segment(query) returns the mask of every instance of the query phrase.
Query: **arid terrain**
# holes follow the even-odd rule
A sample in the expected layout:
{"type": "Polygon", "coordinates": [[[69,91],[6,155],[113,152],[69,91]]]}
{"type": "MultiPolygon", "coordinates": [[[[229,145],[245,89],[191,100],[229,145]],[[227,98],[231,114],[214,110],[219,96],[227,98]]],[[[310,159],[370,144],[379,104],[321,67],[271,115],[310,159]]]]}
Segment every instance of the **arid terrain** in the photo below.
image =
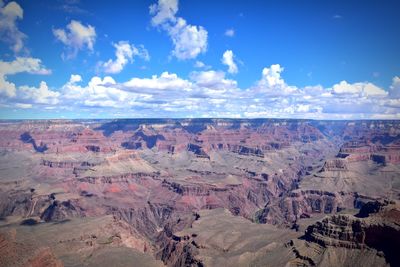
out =
{"type": "Polygon", "coordinates": [[[0,121],[0,266],[356,266],[400,266],[400,121],[329,121],[265,119],[122,119],[118,120],[76,120],[0,121]]]}

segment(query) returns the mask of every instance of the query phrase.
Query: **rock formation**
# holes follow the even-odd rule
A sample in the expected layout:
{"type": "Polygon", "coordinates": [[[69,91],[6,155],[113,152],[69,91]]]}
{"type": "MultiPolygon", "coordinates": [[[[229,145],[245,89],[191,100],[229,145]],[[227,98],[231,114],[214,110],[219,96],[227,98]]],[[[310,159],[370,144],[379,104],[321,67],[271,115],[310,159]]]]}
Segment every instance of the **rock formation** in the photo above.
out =
{"type": "MultiPolygon", "coordinates": [[[[398,213],[387,210],[392,204],[383,205],[382,199],[400,199],[400,123],[396,121],[322,121],[257,119],[253,120],[215,119],[136,119],[138,120],[70,121],[65,120],[6,122],[0,122],[0,214],[4,231],[14,228],[18,232],[27,229],[44,229],[52,227],[71,229],[100,218],[113,217],[101,230],[110,235],[101,239],[83,235],[81,241],[72,240],[71,251],[83,259],[96,262],[105,253],[120,253],[130,259],[140,259],[153,267],[162,262],[170,266],[201,266],[205,264],[221,264],[220,255],[229,255],[230,263],[252,261],[256,266],[275,263],[280,266],[292,261],[297,264],[316,265],[324,261],[311,255],[305,255],[297,236],[308,226],[305,240],[324,256],[325,247],[358,251],[367,248],[383,251],[385,259],[392,264],[397,261],[391,250],[377,241],[380,237],[397,236],[398,213]],[[200,223],[208,225],[197,217],[213,210],[225,212],[214,215],[230,228],[226,212],[241,219],[240,226],[233,234],[224,233],[215,261],[205,254],[211,253],[207,244],[207,226],[194,233],[180,235],[200,223]],[[237,247],[241,240],[237,240],[233,243],[228,240],[248,229],[258,229],[260,223],[268,230],[280,232],[279,240],[262,241],[255,235],[248,240],[257,240],[256,250],[249,244],[242,248],[237,247]],[[265,256],[265,250],[279,256],[265,256]],[[323,215],[332,216],[315,223],[323,215]],[[360,209],[358,215],[353,217],[354,209],[360,209]],[[105,232],[106,227],[118,230],[105,232]],[[295,238],[293,245],[286,243],[295,238]],[[285,256],[278,251],[283,249],[285,256]],[[250,256],[254,254],[254,263],[250,256]]],[[[46,239],[37,259],[30,260],[32,265],[50,262],[62,255],[64,260],[69,259],[61,250],[45,249],[53,243],[46,239]]],[[[53,232],[63,245],[68,243],[61,233],[53,232]]],[[[94,223],[85,229],[100,231],[94,223]]],[[[344,252],[337,253],[351,262],[344,252]]]]}

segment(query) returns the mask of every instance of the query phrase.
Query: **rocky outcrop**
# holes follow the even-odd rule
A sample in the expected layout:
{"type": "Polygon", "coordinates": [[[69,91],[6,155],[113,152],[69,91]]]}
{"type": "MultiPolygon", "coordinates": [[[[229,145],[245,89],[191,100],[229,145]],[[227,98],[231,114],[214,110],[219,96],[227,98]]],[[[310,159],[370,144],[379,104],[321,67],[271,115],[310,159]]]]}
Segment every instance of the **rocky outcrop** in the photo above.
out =
{"type": "Polygon", "coordinates": [[[28,213],[29,209],[32,205],[32,195],[30,192],[22,191],[14,191],[16,192],[2,193],[0,195],[0,217],[4,217],[12,215],[20,215],[24,216],[28,213]]]}
{"type": "Polygon", "coordinates": [[[43,159],[41,163],[44,167],[45,166],[52,168],[74,168],[89,167],[93,167],[99,165],[99,163],[95,163],[86,161],[63,161],[49,160],[43,159]]]}
{"type": "Polygon", "coordinates": [[[78,181],[93,184],[106,184],[121,183],[128,184],[132,182],[136,182],[141,183],[141,181],[148,179],[156,180],[161,182],[162,181],[162,177],[161,177],[159,172],[147,173],[138,172],[136,173],[127,173],[118,175],[106,176],[86,176],[77,178],[78,181]]]}
{"type": "Polygon", "coordinates": [[[357,218],[347,215],[332,215],[313,225],[308,227],[306,232],[306,236],[307,240],[315,242],[324,246],[335,246],[349,248],[362,248],[365,244],[365,231],[363,231],[365,225],[363,221],[357,218]]]}
{"type": "Polygon", "coordinates": [[[299,219],[304,218],[309,218],[314,213],[321,213],[330,214],[335,213],[345,208],[353,208],[354,202],[354,194],[348,194],[315,190],[294,190],[272,207],[269,205],[262,211],[257,214],[257,221],[267,223],[278,224],[295,222],[299,219]]]}
{"type": "Polygon", "coordinates": [[[189,143],[187,147],[187,150],[194,153],[197,157],[202,158],[210,159],[209,155],[206,154],[208,153],[205,153],[201,146],[189,143]]]}
{"type": "Polygon", "coordinates": [[[49,196],[37,195],[31,190],[25,191],[16,191],[5,193],[0,194],[0,217],[13,216],[19,216],[26,217],[35,216],[39,216],[49,204],[52,200],[53,196],[49,196]]]}
{"type": "Polygon", "coordinates": [[[117,220],[121,220],[132,226],[142,235],[149,239],[154,241],[160,233],[160,232],[164,227],[176,214],[173,207],[167,204],[158,204],[149,202],[144,204],[144,206],[136,208],[128,208],[112,206],[106,207],[107,209],[106,214],[112,214],[117,220]]]}
{"type": "Polygon", "coordinates": [[[197,253],[196,242],[188,240],[184,240],[172,237],[173,238],[166,238],[167,242],[162,243],[162,250],[155,255],[164,262],[167,266],[182,267],[190,266],[191,267],[200,267],[204,266],[202,262],[196,258],[197,253]]]}
{"type": "Polygon", "coordinates": [[[163,180],[162,186],[167,188],[172,191],[183,196],[208,196],[214,192],[226,192],[230,189],[228,188],[219,188],[214,186],[206,185],[193,185],[185,184],[185,185],[174,182],[170,182],[166,180],[163,180]]]}
{"type": "Polygon", "coordinates": [[[308,227],[304,236],[307,241],[317,243],[325,247],[333,246],[334,247],[342,247],[350,249],[358,249],[371,248],[384,252],[387,262],[394,264],[398,263],[400,259],[397,249],[400,244],[400,210],[398,205],[393,202],[385,201],[381,202],[366,203],[361,212],[362,216],[357,217],[350,215],[334,215],[327,217],[308,227]]]}
{"type": "Polygon", "coordinates": [[[62,221],[69,218],[79,217],[83,217],[84,213],[76,202],[72,200],[64,201],[53,200],[49,206],[44,210],[40,217],[43,221],[47,222],[56,221],[62,221]]]}
{"type": "Polygon", "coordinates": [[[254,148],[240,145],[236,145],[232,146],[228,145],[228,149],[233,152],[238,154],[241,155],[251,156],[264,157],[264,154],[262,150],[258,148],[254,148]]]}
{"type": "Polygon", "coordinates": [[[183,236],[183,237],[175,235],[172,233],[180,231],[188,227],[192,227],[193,222],[199,219],[200,216],[196,213],[191,214],[165,224],[163,231],[159,234],[156,240],[157,247],[159,248],[158,252],[156,253],[156,257],[160,259],[169,266],[180,266],[182,267],[187,266],[200,267],[204,266],[200,260],[196,258],[198,246],[191,236],[183,236]]]}
{"type": "Polygon", "coordinates": [[[341,147],[338,155],[336,156],[339,158],[344,158],[350,162],[362,161],[371,160],[378,164],[386,165],[387,163],[391,163],[396,164],[400,162],[400,146],[397,145],[396,142],[399,136],[393,137],[388,137],[386,133],[384,136],[379,135],[370,137],[369,139],[363,138],[344,143],[341,147]]]}
{"type": "Polygon", "coordinates": [[[336,158],[338,159],[328,160],[326,161],[323,167],[320,171],[320,172],[333,171],[347,171],[348,169],[347,164],[347,160],[345,159],[336,158]]]}

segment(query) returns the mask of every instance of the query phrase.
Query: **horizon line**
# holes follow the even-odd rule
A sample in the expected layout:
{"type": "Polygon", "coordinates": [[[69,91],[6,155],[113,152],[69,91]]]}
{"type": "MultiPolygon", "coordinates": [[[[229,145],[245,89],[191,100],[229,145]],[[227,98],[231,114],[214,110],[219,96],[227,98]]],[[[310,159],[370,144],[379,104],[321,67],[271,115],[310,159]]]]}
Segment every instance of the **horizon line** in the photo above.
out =
{"type": "Polygon", "coordinates": [[[0,122],[7,121],[75,121],[106,120],[287,120],[310,121],[400,121],[400,119],[380,118],[372,119],[374,118],[368,118],[358,119],[356,118],[342,119],[326,118],[322,119],[300,118],[292,118],[270,117],[248,118],[221,117],[135,117],[123,117],[119,118],[20,118],[16,119],[8,118],[0,118],[0,122]]]}

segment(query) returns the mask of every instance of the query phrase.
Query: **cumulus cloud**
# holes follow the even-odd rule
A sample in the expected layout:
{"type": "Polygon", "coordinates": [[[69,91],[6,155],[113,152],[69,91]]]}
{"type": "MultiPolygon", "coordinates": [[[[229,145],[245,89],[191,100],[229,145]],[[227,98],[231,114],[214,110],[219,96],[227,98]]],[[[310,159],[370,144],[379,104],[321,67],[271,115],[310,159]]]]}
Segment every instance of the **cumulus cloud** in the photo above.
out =
{"type": "Polygon", "coordinates": [[[237,65],[234,60],[234,55],[232,51],[233,50],[226,50],[224,53],[222,58],[221,61],[223,64],[228,66],[228,72],[232,74],[238,73],[238,69],[237,65]]]}
{"type": "Polygon", "coordinates": [[[96,32],[94,27],[88,24],[87,27],[80,22],[75,20],[71,20],[71,22],[67,25],[65,29],[57,28],[59,29],[53,29],[53,33],[57,40],[61,42],[66,46],[67,52],[67,58],[71,58],[75,57],[80,50],[87,49],[92,52],[93,50],[96,39],[96,32]]]}
{"type": "Polygon", "coordinates": [[[290,86],[286,84],[284,80],[281,76],[281,74],[285,69],[278,64],[274,64],[269,67],[263,68],[262,73],[262,77],[251,90],[253,90],[256,92],[261,93],[266,96],[280,96],[291,95],[300,93],[298,88],[294,86],[290,86]]]}
{"type": "MultiPolygon", "coordinates": [[[[260,79],[248,88],[239,88],[236,80],[226,78],[226,72],[214,70],[195,71],[190,73],[186,79],[174,73],[164,72],[160,74],[142,78],[134,77],[126,81],[117,81],[109,76],[102,77],[94,76],[87,83],[83,85],[82,76],[73,74],[59,90],[49,88],[43,81],[38,88],[25,86],[18,87],[15,91],[15,96],[3,97],[2,104],[9,104],[14,103],[15,108],[27,108],[40,106],[46,109],[85,110],[92,110],[109,114],[121,114],[121,116],[164,117],[267,117],[326,119],[355,119],[382,118],[387,119],[400,118],[400,113],[399,78],[395,77],[389,92],[371,83],[366,82],[352,83],[345,81],[338,82],[330,87],[324,87],[320,85],[300,87],[288,84],[283,77],[284,68],[278,64],[263,68],[260,79]]],[[[36,72],[39,68],[24,67],[17,71],[36,72]]],[[[16,73],[9,69],[6,73],[16,73]]]]}
{"type": "Polygon", "coordinates": [[[0,74],[0,95],[3,96],[10,97],[14,97],[16,94],[16,88],[15,84],[6,80],[6,77],[0,74]]]}
{"type": "Polygon", "coordinates": [[[224,36],[230,37],[234,37],[235,33],[235,30],[232,28],[228,29],[227,29],[224,34],[226,35],[224,36]]]}
{"type": "Polygon", "coordinates": [[[169,29],[169,33],[175,47],[172,53],[175,57],[182,60],[196,58],[200,53],[204,53],[207,49],[207,43],[208,33],[203,27],[199,26],[195,26],[187,24],[185,20],[181,18],[178,18],[177,22],[173,27],[169,29]]]}
{"type": "Polygon", "coordinates": [[[54,105],[59,103],[59,99],[60,93],[55,91],[50,90],[47,85],[43,80],[38,88],[26,86],[21,86],[18,91],[18,95],[20,100],[23,100],[38,104],[45,104],[54,105]]]}
{"type": "Polygon", "coordinates": [[[200,117],[210,111],[210,105],[219,108],[221,113],[227,115],[223,110],[227,100],[223,98],[228,89],[232,95],[234,91],[239,91],[235,81],[226,79],[223,72],[210,71],[208,72],[197,72],[190,75],[190,80],[184,79],[173,73],[164,72],[159,75],[154,75],[150,78],[141,78],[135,77],[125,82],[120,83],[108,76],[103,78],[95,76],[85,85],[81,85],[82,80],[79,75],[71,75],[70,79],[61,89],[59,108],[70,109],[77,106],[81,109],[89,108],[107,110],[114,110],[113,114],[138,114],[141,116],[177,116],[191,110],[193,116],[200,117]],[[154,115],[160,112],[164,114],[154,115]],[[126,110],[123,112],[116,110],[126,110]],[[203,102],[207,99],[207,103],[203,102]]]}
{"type": "Polygon", "coordinates": [[[8,81],[7,78],[8,76],[26,72],[26,73],[46,75],[51,73],[51,71],[45,68],[42,64],[40,59],[28,57],[18,57],[14,60],[9,62],[4,61],[0,61],[0,95],[8,97],[15,97],[17,89],[14,83],[8,81]]]}
{"type": "Polygon", "coordinates": [[[336,94],[341,95],[341,94],[357,96],[386,96],[388,93],[384,90],[378,87],[371,83],[358,83],[350,84],[345,81],[341,81],[339,84],[335,84],[332,89],[333,93],[336,94]]]}
{"type": "Polygon", "coordinates": [[[227,79],[225,79],[225,73],[221,71],[217,71],[209,70],[211,71],[207,71],[195,72],[191,73],[191,78],[196,84],[197,85],[203,88],[217,90],[224,90],[237,88],[237,82],[233,80],[227,79]]]}
{"type": "Polygon", "coordinates": [[[41,60],[37,58],[27,57],[17,57],[16,59],[10,62],[0,61],[0,74],[7,75],[11,75],[23,72],[27,72],[33,74],[42,74],[46,75],[51,73],[51,71],[45,68],[42,64],[41,60]]]}
{"type": "Polygon", "coordinates": [[[153,4],[149,7],[150,11],[150,14],[153,15],[151,21],[154,26],[158,26],[168,22],[170,21],[175,22],[176,18],[175,16],[178,11],[178,0],[159,0],[157,4],[153,4]]]}
{"type": "Polygon", "coordinates": [[[150,78],[133,78],[123,84],[129,90],[140,90],[144,92],[151,90],[172,90],[170,89],[184,90],[186,91],[191,90],[191,83],[188,81],[180,78],[175,74],[171,74],[167,72],[163,72],[160,76],[154,75],[150,78]]]}
{"type": "Polygon", "coordinates": [[[75,83],[80,82],[79,75],[72,75],[69,81],[61,88],[63,104],[69,107],[72,106],[78,106],[82,108],[87,107],[93,107],[114,108],[121,107],[122,103],[126,105],[128,104],[127,102],[129,94],[117,88],[115,80],[111,77],[107,76],[103,78],[96,76],[92,77],[86,86],[82,86],[75,83]]]}
{"type": "Polygon", "coordinates": [[[178,12],[178,0],[159,0],[158,3],[150,6],[150,14],[152,17],[151,21],[153,26],[162,29],[167,32],[173,42],[174,48],[172,52],[172,55],[181,60],[191,59],[195,58],[200,54],[206,52],[208,43],[208,32],[201,26],[189,25],[186,20],[180,17],[176,17],[176,13],[178,12]]]}
{"type": "Polygon", "coordinates": [[[271,65],[268,69],[267,67],[262,70],[262,78],[258,83],[259,87],[260,86],[271,88],[278,86],[283,86],[285,83],[283,79],[281,77],[281,73],[285,69],[278,64],[273,64],[275,65],[271,65]]]}
{"type": "Polygon", "coordinates": [[[69,81],[70,84],[74,84],[82,81],[82,77],[80,75],[72,74],[69,81]]]}
{"type": "Polygon", "coordinates": [[[19,4],[13,1],[6,4],[3,3],[3,1],[0,1],[0,39],[4,42],[10,45],[10,48],[16,53],[20,52],[24,47],[24,40],[26,39],[26,35],[20,31],[17,26],[17,21],[23,19],[23,10],[19,4]]]}
{"type": "Polygon", "coordinates": [[[389,89],[390,96],[398,98],[400,98],[400,78],[399,76],[395,76],[392,81],[392,85],[390,87],[390,91],[389,89]]]}
{"type": "Polygon", "coordinates": [[[371,118],[381,114],[392,114],[385,117],[397,118],[400,111],[400,109],[392,107],[398,102],[393,99],[391,99],[387,91],[369,82],[350,83],[343,81],[333,85],[332,87],[325,88],[319,85],[315,86],[298,87],[287,84],[282,77],[283,69],[278,63],[269,67],[263,69],[261,79],[255,83],[255,85],[245,91],[248,98],[252,97],[254,103],[247,106],[246,110],[243,114],[248,117],[279,117],[302,118],[327,119],[350,119],[371,118]]]}
{"type": "Polygon", "coordinates": [[[151,59],[150,58],[148,51],[141,45],[137,47],[134,45],[129,44],[129,42],[125,41],[121,41],[113,45],[116,49],[115,53],[116,59],[114,60],[110,59],[106,62],[102,64],[105,73],[118,73],[122,71],[125,66],[129,62],[133,62],[134,57],[138,56],[138,57],[142,58],[147,61],[151,59]]]}
{"type": "MultiPolygon", "coordinates": [[[[35,104],[48,104],[53,105],[58,103],[59,92],[50,91],[45,82],[41,82],[39,88],[24,86],[19,86],[8,80],[9,76],[21,73],[26,73],[42,75],[46,75],[52,72],[44,66],[39,58],[17,56],[13,61],[0,61],[0,97],[1,95],[0,103],[5,103],[12,104],[17,108],[21,108],[25,109],[30,108],[35,104]]],[[[6,5],[0,0],[0,39],[11,46],[10,47],[16,54],[24,50],[24,41],[26,37],[25,33],[20,32],[17,26],[17,21],[23,19],[23,9],[15,2],[10,2],[6,5]]]]}

